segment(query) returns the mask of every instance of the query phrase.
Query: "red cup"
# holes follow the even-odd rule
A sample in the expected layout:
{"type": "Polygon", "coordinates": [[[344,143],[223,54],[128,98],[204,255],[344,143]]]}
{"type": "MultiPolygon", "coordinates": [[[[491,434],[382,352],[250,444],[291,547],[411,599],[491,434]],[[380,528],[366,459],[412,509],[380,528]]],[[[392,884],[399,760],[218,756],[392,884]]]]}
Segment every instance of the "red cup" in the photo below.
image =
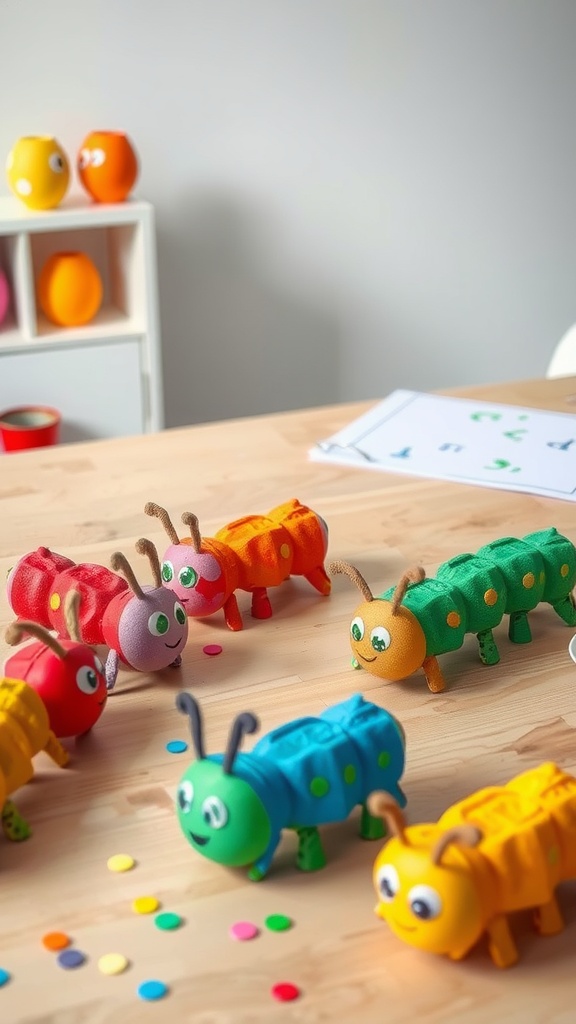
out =
{"type": "Polygon", "coordinates": [[[45,406],[23,406],[12,408],[0,413],[0,435],[6,452],[12,452],[58,444],[61,415],[56,409],[45,406]]]}

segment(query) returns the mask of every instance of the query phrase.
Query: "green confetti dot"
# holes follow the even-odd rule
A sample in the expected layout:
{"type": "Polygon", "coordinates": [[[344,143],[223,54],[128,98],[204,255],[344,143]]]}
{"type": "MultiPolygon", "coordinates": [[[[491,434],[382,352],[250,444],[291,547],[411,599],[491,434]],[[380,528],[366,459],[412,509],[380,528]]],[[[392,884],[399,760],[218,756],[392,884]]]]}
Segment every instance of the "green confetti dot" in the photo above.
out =
{"type": "Polygon", "coordinates": [[[356,779],[356,770],[354,766],[350,764],[345,767],[344,772],[344,779],[347,784],[353,784],[356,779]]]}
{"type": "Polygon", "coordinates": [[[280,914],[273,914],[266,917],[264,924],[269,930],[276,931],[284,931],[290,929],[292,926],[292,921],[288,916],[280,914]]]}
{"type": "Polygon", "coordinates": [[[181,916],[175,913],[167,912],[159,913],[155,918],[155,925],[161,930],[173,930],[179,928],[183,922],[183,920],[181,916]]]}
{"type": "Polygon", "coordinates": [[[390,753],[386,751],[382,751],[378,757],[378,766],[381,768],[385,768],[389,766],[391,759],[390,753]]]}
{"type": "Polygon", "coordinates": [[[328,780],[323,777],[316,777],[310,781],[310,793],[316,797],[321,797],[327,794],[330,788],[328,780]]]}

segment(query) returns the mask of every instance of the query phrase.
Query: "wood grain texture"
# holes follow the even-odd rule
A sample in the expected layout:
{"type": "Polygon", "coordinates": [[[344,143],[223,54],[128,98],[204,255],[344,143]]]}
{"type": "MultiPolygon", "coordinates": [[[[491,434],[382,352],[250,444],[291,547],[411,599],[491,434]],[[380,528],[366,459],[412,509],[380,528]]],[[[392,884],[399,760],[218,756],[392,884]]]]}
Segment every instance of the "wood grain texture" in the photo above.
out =
{"type": "MultiPolygon", "coordinates": [[[[524,914],[512,921],[522,960],[506,973],[494,968],[482,943],[458,965],[403,946],[373,914],[372,865],[380,844],[358,839],[358,815],[322,831],[329,865],[316,875],[296,871],[294,837],[286,833],[269,877],[258,885],[195,854],[180,834],[172,800],[188,755],[169,755],[164,746],[172,738],[188,738],[185,719],[174,709],[175,694],[187,687],[202,701],[208,750],[223,750],[233,714],[247,709],[259,714],[263,732],[299,715],[315,713],[358,690],[399,716],[407,733],[407,767],[403,782],[411,821],[434,819],[450,804],[480,786],[501,782],[544,759],[556,759],[566,771],[576,771],[576,668],[566,651],[572,632],[546,607],[532,613],[533,643],[520,648],[508,643],[505,623],[496,630],[502,660],[494,668],[481,665],[473,636],[441,661],[448,685],[445,694],[431,695],[421,673],[402,683],[386,684],[351,669],[347,626],[359,598],[347,578],[335,577],[331,596],[323,599],[303,580],[293,579],[270,593],[274,614],[267,622],[250,618],[248,594],[238,596],[246,627],[239,634],[227,631],[222,615],[192,623],[182,668],[150,676],[124,671],[92,736],[67,745],[73,755],[69,769],[58,770],[39,754],[34,781],[16,794],[17,805],[33,828],[33,838],[21,845],[0,841],[0,963],[14,978],[0,993],[0,1020],[5,1024],[132,1024],[176,1021],[180,1024],[313,1024],[335,1020],[357,1024],[484,1024],[488,1020],[568,1024],[574,1020],[573,956],[576,945],[576,882],[559,892],[566,930],[555,938],[537,938],[524,914]],[[68,932],[89,958],[84,967],[64,973],[42,947],[41,936],[52,928],[68,932]],[[249,944],[229,940],[228,927],[241,918],[261,924],[274,911],[291,915],[296,925],[283,935],[265,931],[249,944]],[[155,894],[164,908],[182,914],[186,924],[174,933],[159,933],[151,918],[132,913],[133,897],[155,894]],[[172,987],[165,1001],[144,1005],[135,990],[145,978],[161,978],[172,987]],[[97,970],[97,958],[107,952],[121,952],[132,962],[129,972],[105,978],[97,970]],[[303,996],[293,1004],[275,1004],[268,990],[281,979],[298,984],[303,996]],[[133,854],[138,866],[126,875],[112,875],[106,858],[119,851],[133,854]],[[222,655],[209,659],[201,650],[210,641],[223,644],[222,655]]],[[[355,562],[376,594],[395,581],[408,565],[420,562],[431,575],[441,561],[497,538],[554,525],[576,541],[576,512],[571,503],[484,488],[311,463],[307,449],[369,407],[366,402],[173,430],[150,436],[61,447],[0,458],[0,577],[3,581],[15,558],[43,543],[78,561],[107,562],[118,547],[130,557],[142,581],[151,582],[147,561],[133,552],[139,536],[151,537],[162,553],[168,542],[158,523],[142,513],[147,499],[167,507],[176,523],[182,510],[195,511],[205,536],[239,516],[297,497],[323,515],[330,527],[329,558],[355,562]]],[[[451,393],[569,413],[576,412],[575,377],[462,389],[451,393]]],[[[3,587],[0,596],[0,659],[10,653],[2,634],[11,617],[3,587]]]]}

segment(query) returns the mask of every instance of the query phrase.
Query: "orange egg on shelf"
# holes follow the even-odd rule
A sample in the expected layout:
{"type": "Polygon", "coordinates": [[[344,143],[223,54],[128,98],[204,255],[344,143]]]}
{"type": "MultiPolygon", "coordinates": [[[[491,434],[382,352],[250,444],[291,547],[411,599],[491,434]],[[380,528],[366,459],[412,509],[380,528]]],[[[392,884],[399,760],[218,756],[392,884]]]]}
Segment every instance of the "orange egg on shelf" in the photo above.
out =
{"type": "Polygon", "coordinates": [[[138,159],[134,147],[126,134],[118,131],[93,131],[87,135],[80,148],[77,158],[77,169],[82,186],[95,201],[106,203],[122,202],[130,194],[138,175],[138,159]]]}
{"type": "Polygon", "coordinates": [[[50,256],[42,268],[38,279],[37,294],[40,307],[46,316],[51,322],[60,326],[81,326],[90,322],[99,310],[103,295],[103,287],[100,275],[93,261],[84,252],[59,252],[50,256]]]}

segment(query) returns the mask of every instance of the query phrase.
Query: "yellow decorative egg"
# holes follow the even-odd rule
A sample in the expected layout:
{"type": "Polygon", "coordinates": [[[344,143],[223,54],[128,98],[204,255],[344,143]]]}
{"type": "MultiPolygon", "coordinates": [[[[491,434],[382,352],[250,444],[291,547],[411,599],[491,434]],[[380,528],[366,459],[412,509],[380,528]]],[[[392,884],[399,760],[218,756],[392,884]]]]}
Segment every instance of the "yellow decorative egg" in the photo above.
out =
{"type": "Polygon", "coordinates": [[[30,209],[40,210],[49,209],[57,206],[63,198],[68,188],[70,177],[69,163],[64,151],[55,138],[48,136],[26,136],[17,140],[7,157],[6,170],[8,184],[15,195],[30,209]]]}

